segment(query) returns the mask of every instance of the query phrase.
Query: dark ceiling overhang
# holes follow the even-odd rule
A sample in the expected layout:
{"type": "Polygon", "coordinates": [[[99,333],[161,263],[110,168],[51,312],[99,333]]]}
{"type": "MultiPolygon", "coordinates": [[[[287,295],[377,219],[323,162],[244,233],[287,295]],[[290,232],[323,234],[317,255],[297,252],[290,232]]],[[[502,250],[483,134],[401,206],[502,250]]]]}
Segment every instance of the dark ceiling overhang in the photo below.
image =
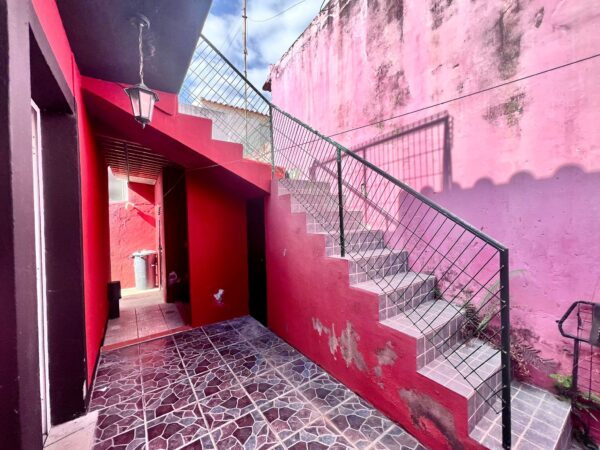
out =
{"type": "Polygon", "coordinates": [[[150,29],[144,33],[144,76],[146,84],[152,89],[173,93],[178,93],[183,82],[210,7],[212,0],[178,0],[174,1],[158,0],[61,0],[57,2],[66,32],[82,75],[109,81],[131,84],[138,84],[139,78],[138,31],[129,20],[137,14],[142,14],[150,20],[150,29]]]}

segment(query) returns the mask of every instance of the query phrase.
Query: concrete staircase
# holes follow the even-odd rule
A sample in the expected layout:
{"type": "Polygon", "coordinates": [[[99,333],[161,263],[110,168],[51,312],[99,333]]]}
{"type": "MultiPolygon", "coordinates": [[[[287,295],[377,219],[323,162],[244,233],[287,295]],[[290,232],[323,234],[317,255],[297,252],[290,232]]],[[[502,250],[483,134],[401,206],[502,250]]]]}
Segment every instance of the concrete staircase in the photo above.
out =
{"type": "MultiPolygon", "coordinates": [[[[422,376],[462,397],[467,406],[468,432],[471,439],[489,448],[501,448],[501,421],[498,392],[501,388],[501,363],[499,350],[475,338],[465,342],[462,333],[457,332],[466,319],[460,307],[436,296],[435,289],[437,282],[435,275],[412,272],[405,250],[387,247],[383,231],[369,228],[362,222],[362,211],[345,211],[346,256],[340,256],[338,199],[328,183],[284,179],[279,181],[278,192],[280,196],[291,195],[291,213],[306,213],[306,233],[324,236],[325,253],[328,257],[348,261],[348,284],[378,298],[379,322],[391,333],[400,333],[413,338],[416,346],[416,369],[422,376]]],[[[566,449],[570,441],[570,406],[544,390],[514,382],[512,395],[513,405],[512,412],[513,448],[534,449],[566,449]]]]}

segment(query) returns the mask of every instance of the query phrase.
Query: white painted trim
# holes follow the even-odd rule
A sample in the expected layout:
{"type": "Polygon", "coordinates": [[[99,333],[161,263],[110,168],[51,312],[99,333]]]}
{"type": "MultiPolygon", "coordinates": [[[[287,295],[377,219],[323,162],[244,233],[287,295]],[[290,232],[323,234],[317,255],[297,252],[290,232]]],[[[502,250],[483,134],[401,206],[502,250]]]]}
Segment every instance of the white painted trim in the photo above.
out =
{"type": "Polygon", "coordinates": [[[31,103],[32,137],[32,151],[34,194],[35,233],[36,263],[38,331],[40,386],[40,398],[42,414],[42,430],[44,435],[48,434],[51,423],[50,418],[49,384],[48,373],[48,345],[47,322],[46,278],[45,263],[44,211],[43,192],[43,182],[41,126],[40,110],[32,99],[31,103]]]}

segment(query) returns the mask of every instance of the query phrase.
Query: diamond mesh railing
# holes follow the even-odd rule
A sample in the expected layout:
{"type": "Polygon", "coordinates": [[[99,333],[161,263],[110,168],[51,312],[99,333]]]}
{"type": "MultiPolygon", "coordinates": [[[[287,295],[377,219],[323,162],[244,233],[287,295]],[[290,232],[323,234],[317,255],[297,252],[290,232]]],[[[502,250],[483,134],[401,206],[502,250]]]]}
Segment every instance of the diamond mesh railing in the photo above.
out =
{"type": "Polygon", "coordinates": [[[181,112],[211,119],[213,123],[213,138],[242,144],[244,158],[271,163],[272,142],[270,112],[270,103],[205,37],[201,36],[199,40],[179,96],[180,108],[181,112]]]}
{"type": "Polygon", "coordinates": [[[416,364],[421,368],[440,358],[452,367],[475,393],[473,417],[481,417],[490,407],[502,413],[504,447],[509,448],[511,437],[510,414],[510,355],[508,249],[365,159],[314,130],[269,102],[205,38],[201,38],[180,98],[196,107],[203,107],[209,102],[218,102],[236,108],[236,115],[218,118],[205,114],[214,121],[214,126],[244,145],[244,156],[273,164],[273,174],[286,174],[280,182],[328,236],[327,253],[349,259],[357,267],[355,279],[380,295],[380,319],[419,333],[427,340],[416,364]],[[259,126],[248,120],[249,113],[260,113],[270,118],[269,126],[259,126]]]}

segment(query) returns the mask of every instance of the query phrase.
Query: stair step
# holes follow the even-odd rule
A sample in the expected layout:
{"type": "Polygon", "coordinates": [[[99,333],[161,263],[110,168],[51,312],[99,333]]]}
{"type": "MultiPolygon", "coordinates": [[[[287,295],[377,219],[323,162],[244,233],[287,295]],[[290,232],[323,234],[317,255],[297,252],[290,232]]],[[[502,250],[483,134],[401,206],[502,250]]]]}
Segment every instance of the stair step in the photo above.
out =
{"type": "MultiPolygon", "coordinates": [[[[385,248],[384,234],[382,230],[368,230],[363,227],[359,229],[345,229],[344,235],[345,241],[345,251],[349,253],[370,251],[385,248]]],[[[326,241],[326,253],[328,256],[341,255],[340,237],[339,232],[324,232],[322,233],[316,233],[325,235],[326,241]]]]}
{"type": "Polygon", "coordinates": [[[279,187],[278,191],[280,195],[299,193],[306,194],[331,194],[331,184],[328,182],[304,180],[283,179],[279,181],[279,187]]]}
{"type": "Polygon", "coordinates": [[[442,355],[437,356],[434,360],[418,370],[419,373],[468,399],[468,420],[469,430],[473,429],[478,421],[486,414],[498,397],[497,393],[502,386],[501,371],[501,358],[499,350],[479,339],[471,339],[456,346],[442,355]]]}
{"type": "Polygon", "coordinates": [[[409,309],[381,322],[384,325],[415,338],[417,342],[417,370],[432,362],[443,353],[450,350],[463,341],[463,337],[459,330],[464,320],[463,310],[458,306],[444,300],[426,300],[413,309],[409,309]]]}
{"type": "Polygon", "coordinates": [[[335,256],[334,257],[348,260],[349,264],[349,277],[351,286],[366,282],[371,279],[381,278],[403,272],[407,272],[407,251],[384,248],[382,249],[370,250],[362,252],[357,252],[347,253],[345,257],[335,256]]]}
{"type": "Polygon", "coordinates": [[[405,310],[414,308],[423,302],[434,299],[434,290],[436,283],[436,279],[433,275],[410,272],[400,272],[395,274],[390,275],[380,278],[371,279],[361,283],[357,283],[355,287],[378,294],[379,298],[379,314],[380,320],[392,318],[405,310]]]}
{"type": "MultiPolygon", "coordinates": [[[[571,406],[568,401],[560,399],[546,391],[527,384],[513,381],[511,388],[511,407],[512,449],[519,450],[566,450],[571,448],[571,406]]],[[[470,432],[470,437],[491,450],[502,450],[502,417],[495,411],[500,411],[500,401],[497,399],[497,404],[487,412],[470,432]]]]}

